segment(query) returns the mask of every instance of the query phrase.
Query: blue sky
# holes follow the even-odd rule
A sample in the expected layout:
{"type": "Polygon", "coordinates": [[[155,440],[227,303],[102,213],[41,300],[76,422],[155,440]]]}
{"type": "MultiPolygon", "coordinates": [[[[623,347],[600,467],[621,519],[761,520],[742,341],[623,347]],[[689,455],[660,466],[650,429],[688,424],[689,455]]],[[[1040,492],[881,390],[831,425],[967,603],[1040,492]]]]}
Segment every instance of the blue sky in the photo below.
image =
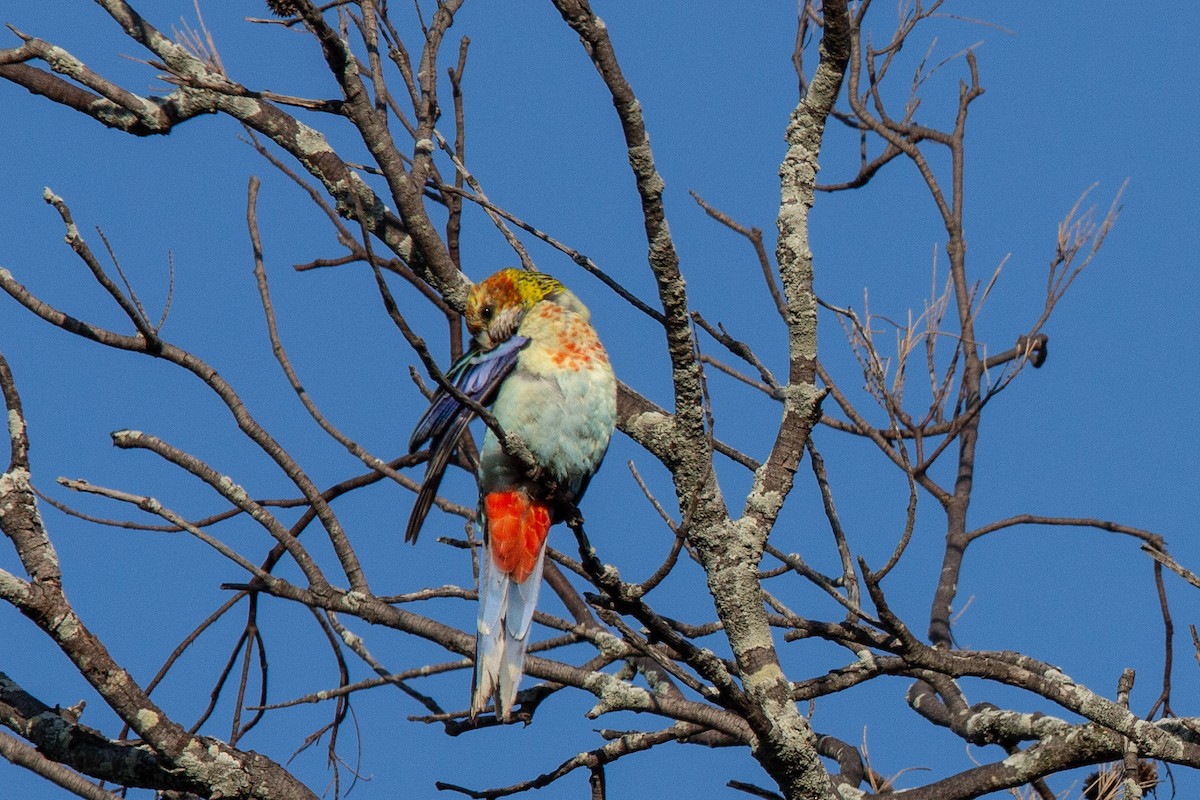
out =
{"type": "MultiPolygon", "coordinates": [[[[985,95],[972,106],[968,135],[966,208],[969,267],[981,281],[1006,264],[978,322],[990,352],[1004,351],[1039,313],[1057,223],[1084,189],[1102,210],[1128,178],[1119,224],[1051,320],[1048,364],[1024,374],[990,407],[983,423],[972,525],[1020,513],[1106,518],[1163,534],[1181,563],[1200,566],[1194,519],[1200,440],[1195,423],[1199,240],[1195,32],[1200,15],[1196,4],[1055,3],[958,1],[902,54],[908,71],[932,44],[931,64],[975,44],[985,95]]],[[[228,119],[198,118],[165,137],[138,141],[3,84],[0,263],[40,296],[80,318],[125,330],[121,317],[66,246],[58,216],[40,200],[45,185],[64,197],[93,247],[101,226],[152,317],[164,304],[171,258],[176,272],[166,337],[211,361],[322,485],[360,472],[358,462],[324,439],[299,406],[272,359],[252,278],[244,190],[251,174],[263,177],[259,214],[281,333],[309,391],[340,427],[381,457],[401,453],[423,403],[406,375],[416,360],[385,317],[368,273],[354,268],[295,274],[289,265],[339,253],[334,237],[300,192],[245,145],[228,119]]],[[[797,95],[791,64],[795,7],[786,3],[597,4],[644,110],[667,193],[667,210],[694,307],[752,345],[777,374],[785,371],[785,344],[748,245],[704,216],[687,194],[692,189],[740,221],[773,232],[784,127],[797,95]]],[[[448,65],[460,35],[472,37],[466,80],[469,164],[494,201],[578,249],[644,299],[654,298],[636,197],[609,99],[575,37],[548,3],[473,3],[458,18],[443,53],[448,65]]],[[[53,483],[62,474],[158,497],[186,515],[212,512],[216,500],[147,454],[115,451],[109,430],[145,429],[205,458],[262,497],[289,494],[282,477],[238,435],[226,411],[177,369],[83,343],[38,321],[6,297],[0,299],[0,349],[11,362],[26,404],[36,484],[92,513],[129,516],[128,509],[69,495],[53,483]]],[[[1111,697],[1122,667],[1139,670],[1132,703],[1143,712],[1157,694],[1163,651],[1150,563],[1131,540],[1086,530],[1019,528],[973,545],[961,582],[955,634],[960,646],[1025,650],[1111,697]]],[[[144,681],[183,634],[224,599],[217,585],[243,576],[189,538],[92,527],[45,508],[79,614],[144,681]]],[[[405,720],[422,709],[396,691],[358,697],[365,776],[350,797],[432,796],[435,779],[480,788],[526,779],[599,742],[590,728],[650,727],[654,719],[583,720],[587,697],[560,697],[535,726],[449,738],[405,720]]],[[[933,259],[945,274],[944,235],[914,169],[897,161],[863,191],[817,197],[812,232],[818,294],[835,305],[860,305],[868,288],[872,310],[898,320],[928,298],[933,259]]],[[[901,787],[971,766],[961,746],[907,711],[898,679],[817,704],[813,725],[856,744],[867,738],[874,768],[887,775],[915,766],[901,787]]],[[[411,497],[383,483],[338,506],[379,594],[468,581],[463,560],[427,535],[415,549],[400,542],[411,497]]],[[[672,496],[664,473],[620,435],[584,503],[593,542],[629,576],[646,574],[670,544],[624,466],[630,459],[664,500],[672,496]]],[[[305,36],[243,21],[266,13],[259,3],[212,3],[203,8],[230,76],[252,87],[327,97],[335,92],[305,36]]],[[[870,446],[822,429],[817,434],[852,544],[876,565],[886,559],[903,524],[906,485],[870,446]]],[[[115,25],[91,3],[60,7],[0,2],[0,20],[56,43],[138,93],[164,89],[115,25]]],[[[651,324],[560,255],[534,245],[537,264],[565,281],[589,304],[621,378],[659,402],[669,404],[663,343],[651,324]]],[[[746,753],[667,747],[609,768],[609,796],[739,796],[725,781],[767,782],[746,753]]],[[[330,660],[305,613],[266,602],[275,701],[333,685],[330,660]]],[[[90,691],[17,613],[0,608],[1,668],[45,702],[71,704],[90,691]]],[[[886,586],[895,608],[922,632],[940,559],[941,518],[925,495],[912,548],[886,586]]],[[[741,384],[711,376],[717,434],[762,458],[778,412],[741,384]]],[[[190,656],[159,698],[179,719],[193,719],[239,625],[231,619],[190,656]]],[[[800,486],[773,541],[825,568],[836,562],[805,465],[800,486]]],[[[1185,627],[1200,620],[1196,590],[1167,577],[1176,630],[1175,712],[1190,715],[1200,679],[1185,627]]],[[[310,705],[269,718],[244,744],[284,761],[330,711],[310,705]]],[[[515,259],[478,213],[468,216],[463,255],[475,280],[515,259]]],[[[664,590],[662,610],[696,622],[712,617],[694,566],[686,565],[664,590]]],[[[944,126],[966,66],[957,59],[926,82],[919,119],[944,126]]],[[[381,631],[359,630],[383,662],[398,670],[441,657],[431,647],[381,631]]],[[[862,384],[835,320],[822,317],[821,355],[848,391],[862,384]]],[[[853,174],[858,138],[833,123],[823,155],[823,181],[853,174]]],[[[1,764],[0,785],[34,800],[65,797],[64,792],[1,764]]],[[[840,652],[787,645],[797,677],[841,664],[840,652]]],[[[191,2],[150,2],[140,9],[161,30],[195,18],[191,2]]],[[[306,752],[290,766],[319,792],[328,780],[322,753],[306,752]]],[[[794,586],[785,599],[817,618],[838,614],[814,592],[794,586]]],[[[1031,699],[968,683],[968,699],[1034,709],[1031,699]]],[[[252,554],[266,550],[258,530],[234,523],[219,532],[252,554]]],[[[468,691],[465,671],[428,682],[443,700],[468,691]]],[[[870,20],[878,42],[891,32],[895,6],[878,2],[870,20]]],[[[587,788],[581,772],[538,795],[578,798],[587,788]]],[[[723,465],[723,490],[735,508],[748,476],[723,465]]],[[[446,341],[433,316],[412,310],[442,360],[446,341]]],[[[330,134],[351,160],[366,160],[345,127],[330,134]]],[[[471,607],[446,600],[439,617],[469,625],[471,607]]],[[[114,733],[111,716],[93,700],[83,721],[114,733]]],[[[446,488],[470,503],[470,482],[459,477],[446,488]]],[[[1176,772],[1182,797],[1200,781],[1176,772]]],[[[11,550],[0,550],[0,567],[15,568],[11,550]]]]}

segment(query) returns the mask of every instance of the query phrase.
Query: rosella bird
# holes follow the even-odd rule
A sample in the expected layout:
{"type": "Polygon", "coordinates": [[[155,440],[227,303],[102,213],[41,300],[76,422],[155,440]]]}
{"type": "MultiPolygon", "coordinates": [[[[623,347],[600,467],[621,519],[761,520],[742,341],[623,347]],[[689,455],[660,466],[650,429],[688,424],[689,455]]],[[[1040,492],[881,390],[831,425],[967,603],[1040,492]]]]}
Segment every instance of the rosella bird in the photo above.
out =
{"type": "MultiPolygon", "coordinates": [[[[529,447],[537,466],[533,476],[523,463],[504,452],[491,428],[486,433],[478,467],[479,519],[483,532],[475,663],[471,707],[473,718],[494,698],[496,714],[506,720],[515,702],[541,579],[548,528],[570,516],[605,454],[616,420],[616,381],[606,353],[589,321],[589,312],[574,294],[548,275],[509,268],[496,273],[471,289],[464,319],[474,342],[445,375],[465,396],[490,407],[504,433],[517,435],[529,447]]],[[[427,471],[408,523],[405,540],[415,541],[453,451],[475,413],[440,387],[411,436],[410,452],[431,441],[427,471]]]]}

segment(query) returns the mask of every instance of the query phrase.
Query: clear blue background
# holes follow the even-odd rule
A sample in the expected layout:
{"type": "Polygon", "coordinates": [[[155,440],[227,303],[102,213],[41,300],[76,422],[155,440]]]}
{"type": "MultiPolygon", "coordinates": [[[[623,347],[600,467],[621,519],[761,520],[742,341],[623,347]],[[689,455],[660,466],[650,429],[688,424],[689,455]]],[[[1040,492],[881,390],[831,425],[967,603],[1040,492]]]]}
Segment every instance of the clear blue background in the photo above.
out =
{"type": "MultiPolygon", "coordinates": [[[[932,42],[930,65],[975,44],[985,94],[970,109],[966,206],[969,269],[983,282],[1008,258],[977,325],[990,353],[1005,351],[1039,314],[1058,222],[1087,186],[1101,211],[1127,178],[1123,213],[1109,241],[1050,321],[1050,360],[1025,374],[987,410],[983,424],[971,526],[1023,512],[1110,519],[1162,533],[1181,563],[1200,566],[1193,507],[1196,494],[1197,207],[1196,5],[1192,3],[959,3],[917,33],[896,66],[899,91],[932,42]]],[[[139,140],[3,84],[0,263],[42,298],[77,317],[127,333],[129,325],[62,241],[62,224],[40,195],[49,185],[70,204],[83,234],[99,252],[101,226],[153,319],[167,297],[169,258],[176,264],[172,307],[162,335],[213,363],[321,486],[362,472],[361,464],[327,440],[300,408],[271,357],[252,275],[244,192],[250,174],[264,179],[258,214],[282,335],[310,393],[339,427],[382,458],[400,454],[423,403],[407,376],[415,358],[384,316],[369,273],[359,266],[297,274],[290,265],[341,253],[326,224],[298,190],[254,153],[228,118],[196,118],[168,136],[139,140]]],[[[785,341],[747,243],[705,217],[686,192],[691,188],[740,221],[773,234],[784,126],[796,100],[793,3],[597,3],[646,117],[693,306],[749,343],[778,375],[786,374],[785,341]]],[[[580,250],[645,300],[654,296],[634,187],[609,98],[579,43],[549,3],[467,3],[443,49],[442,67],[452,64],[459,35],[472,37],[465,81],[469,164],[495,202],[580,250]]],[[[197,517],[221,508],[215,497],[149,454],[112,449],[108,431],[141,428],[199,455],[262,498],[294,495],[272,464],[239,436],[226,410],[191,377],[168,365],[90,345],[38,321],[8,298],[0,298],[0,348],[11,363],[26,404],[36,484],[93,514],[130,517],[130,508],[70,495],[52,482],[59,474],[158,497],[179,512],[197,517]]],[[[959,588],[955,637],[962,647],[1018,649],[1057,665],[1110,698],[1124,666],[1139,670],[1132,705],[1143,714],[1159,692],[1164,652],[1150,563],[1133,540],[1093,531],[1025,527],[995,534],[971,547],[959,588]]],[[[244,576],[192,538],[93,527],[43,506],[77,611],[143,683],[182,636],[225,598],[218,585],[244,576]]],[[[355,697],[364,778],[350,797],[433,796],[435,779],[481,789],[527,779],[600,742],[591,728],[653,728],[662,721],[625,715],[586,721],[589,697],[564,693],[540,709],[536,724],[449,738],[405,719],[424,710],[396,690],[381,689],[355,697]]],[[[865,288],[873,311],[898,320],[929,298],[931,264],[945,274],[944,232],[912,166],[897,160],[864,191],[819,197],[811,225],[819,294],[833,304],[861,306],[865,288]]],[[[875,770],[909,787],[1000,757],[996,748],[973,753],[905,708],[903,680],[884,680],[815,705],[814,727],[868,748],[875,770]]],[[[436,516],[416,549],[400,543],[411,495],[383,482],[335,504],[380,595],[470,580],[465,561],[431,534],[458,535],[460,522],[436,516]]],[[[665,503],[673,496],[663,470],[620,435],[583,508],[603,557],[637,580],[652,571],[671,541],[624,466],[631,459],[665,503]]],[[[243,20],[267,15],[261,3],[210,3],[203,8],[229,74],[249,87],[328,98],[337,92],[308,36],[243,20]]],[[[875,566],[886,560],[903,525],[906,484],[870,445],[824,429],[817,433],[850,542],[875,566]]],[[[62,47],[137,93],[166,91],[139,51],[95,5],[17,3],[0,1],[0,19],[62,47]]],[[[727,779],[769,783],[746,752],[664,746],[608,768],[609,797],[746,796],[723,787],[727,779]]],[[[560,255],[534,245],[538,266],[565,280],[589,305],[622,379],[669,406],[663,342],[654,325],[560,255]]],[[[115,721],[52,645],[8,607],[0,609],[0,668],[46,703],[91,700],[83,721],[115,735],[115,721]]],[[[304,610],[263,599],[274,701],[335,685],[327,648],[304,610]]],[[[886,585],[894,608],[923,633],[941,554],[942,518],[923,495],[914,544],[886,585]]],[[[154,697],[186,724],[199,713],[241,623],[235,614],[207,634],[154,697]]],[[[711,372],[717,435],[763,459],[779,412],[750,389],[711,372]]],[[[829,571],[837,562],[805,464],[798,487],[772,542],[829,571]]],[[[1194,715],[1198,672],[1186,627],[1200,618],[1195,589],[1167,576],[1176,632],[1173,710],[1194,715]]],[[[333,711],[325,704],[275,712],[241,744],[284,761],[333,711]]],[[[697,623],[713,617],[697,567],[684,563],[656,598],[662,611],[697,623]]],[[[474,279],[516,260],[482,214],[467,213],[463,258],[474,279]]],[[[390,670],[446,659],[429,644],[348,622],[390,670]]],[[[948,126],[966,63],[956,59],[923,85],[920,121],[948,126]]],[[[836,322],[822,317],[822,358],[877,422],[836,322]]],[[[845,180],[856,170],[857,136],[831,123],[821,179],[845,180]]],[[[783,645],[792,678],[818,674],[847,660],[832,646],[783,645]]],[[[0,764],[0,795],[42,800],[66,794],[17,768],[0,764]]],[[[817,591],[791,583],[774,587],[794,610],[820,619],[841,616],[817,591]]],[[[148,2],[139,9],[163,31],[196,18],[190,2],[148,2]]],[[[1021,693],[966,681],[968,699],[1054,712],[1021,693]]],[[[466,704],[466,671],[418,683],[451,708],[466,704]]],[[[302,753],[289,766],[319,793],[329,780],[323,747],[302,753]]],[[[254,558],[270,545],[256,527],[239,520],[216,532],[254,558]]],[[[318,122],[349,161],[367,159],[348,127],[329,117],[318,122]]],[[[445,360],[444,329],[406,293],[411,316],[445,360]]],[[[724,492],[734,510],[750,481],[746,471],[720,463],[724,492]]],[[[878,44],[893,30],[895,6],[877,2],[868,23],[878,44]]],[[[442,600],[427,612],[468,627],[471,604],[442,600]]],[[[581,770],[538,795],[579,798],[587,789],[581,770]]],[[[471,503],[470,481],[459,477],[446,488],[460,502],[471,503]]],[[[1180,797],[1196,793],[1200,780],[1176,770],[1180,797]]],[[[396,22],[412,30],[412,12],[393,2],[396,22]]],[[[353,763],[355,739],[346,727],[341,753],[353,763]]],[[[1082,772],[1051,782],[1062,793],[1082,772]]],[[[0,567],[20,569],[6,546],[0,567]]]]}

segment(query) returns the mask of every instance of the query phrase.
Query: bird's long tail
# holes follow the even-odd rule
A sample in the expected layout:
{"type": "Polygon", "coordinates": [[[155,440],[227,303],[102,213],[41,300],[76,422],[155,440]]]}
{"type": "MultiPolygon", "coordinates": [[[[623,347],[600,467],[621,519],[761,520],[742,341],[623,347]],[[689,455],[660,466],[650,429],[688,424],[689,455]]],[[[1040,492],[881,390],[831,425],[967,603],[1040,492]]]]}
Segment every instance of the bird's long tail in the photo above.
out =
{"type": "Polygon", "coordinates": [[[495,698],[497,715],[506,720],[515,702],[542,574],[546,539],[551,523],[550,513],[545,505],[518,491],[488,493],[484,501],[485,537],[479,588],[476,653],[471,708],[472,717],[483,711],[490,699],[495,698]]]}

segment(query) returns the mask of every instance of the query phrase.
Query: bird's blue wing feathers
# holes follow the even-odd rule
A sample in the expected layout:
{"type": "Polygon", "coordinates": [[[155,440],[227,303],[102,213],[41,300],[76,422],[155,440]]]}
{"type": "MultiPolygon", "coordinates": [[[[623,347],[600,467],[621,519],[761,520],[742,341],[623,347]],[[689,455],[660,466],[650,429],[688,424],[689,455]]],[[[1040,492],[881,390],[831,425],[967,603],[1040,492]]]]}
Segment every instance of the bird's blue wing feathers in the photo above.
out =
{"type": "MultiPolygon", "coordinates": [[[[472,348],[457,360],[446,374],[447,379],[466,396],[482,404],[487,404],[499,384],[509,373],[515,365],[519,352],[529,341],[526,337],[514,336],[490,350],[483,351],[472,348]]],[[[470,418],[474,416],[473,412],[461,405],[455,397],[439,387],[431,400],[431,404],[417,424],[410,439],[410,452],[414,452],[431,439],[436,442],[452,425],[456,417],[464,413],[470,418]]]]}
{"type": "MultiPolygon", "coordinates": [[[[415,542],[421,526],[432,504],[451,455],[460,437],[476,414],[472,410],[460,404],[458,400],[440,387],[432,398],[430,406],[419,421],[410,440],[410,452],[416,451],[427,441],[431,441],[430,456],[425,475],[408,521],[405,540],[415,542]]],[[[514,336],[488,351],[471,348],[447,372],[447,379],[466,396],[482,404],[490,403],[500,383],[514,368],[520,351],[529,341],[526,337],[514,336]]]]}

